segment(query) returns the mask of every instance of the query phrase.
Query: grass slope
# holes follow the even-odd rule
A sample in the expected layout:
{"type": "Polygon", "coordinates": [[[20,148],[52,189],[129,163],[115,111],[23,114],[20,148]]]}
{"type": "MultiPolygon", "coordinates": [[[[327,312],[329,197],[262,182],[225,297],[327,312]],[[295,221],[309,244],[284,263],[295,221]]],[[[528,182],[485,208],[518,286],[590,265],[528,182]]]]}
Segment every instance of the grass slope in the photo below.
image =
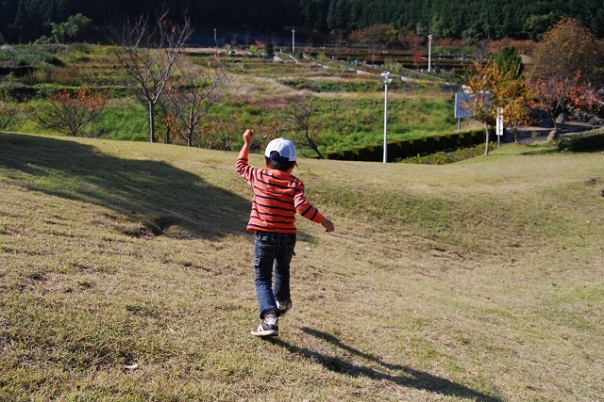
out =
{"type": "MultiPolygon", "coordinates": [[[[253,242],[244,229],[250,205],[250,190],[234,171],[236,154],[155,144],[23,135],[0,133],[0,401],[182,401],[186,400],[307,401],[595,401],[604,395],[603,375],[604,231],[603,203],[604,166],[602,153],[560,155],[547,146],[505,147],[487,157],[446,166],[432,166],[301,160],[296,174],[306,182],[308,195],[336,224],[336,233],[324,233],[320,226],[302,220],[292,279],[294,308],[281,322],[281,337],[270,342],[252,338],[248,332],[258,322],[251,266],[253,242]]],[[[260,155],[252,155],[252,164],[261,164],[260,155]]]]}

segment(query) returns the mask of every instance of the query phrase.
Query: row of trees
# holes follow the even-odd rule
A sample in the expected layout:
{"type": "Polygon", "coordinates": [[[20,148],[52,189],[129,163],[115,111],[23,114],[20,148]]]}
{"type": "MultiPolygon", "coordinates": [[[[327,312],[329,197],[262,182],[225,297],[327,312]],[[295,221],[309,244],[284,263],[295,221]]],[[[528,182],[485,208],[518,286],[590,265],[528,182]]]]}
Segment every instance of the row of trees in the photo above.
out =
{"type": "Polygon", "coordinates": [[[403,31],[413,30],[419,33],[434,35],[441,38],[446,37],[468,39],[500,39],[506,37],[518,39],[531,39],[535,40],[563,16],[572,16],[580,20],[591,29],[600,35],[604,34],[602,24],[604,20],[601,4],[596,1],[585,0],[580,3],[556,0],[546,2],[536,1],[520,1],[496,2],[485,0],[475,0],[459,2],[453,2],[445,0],[411,0],[407,1],[389,0],[376,1],[354,0],[330,0],[326,22],[328,30],[350,31],[381,23],[387,23],[403,31]]]}
{"type": "Polygon", "coordinates": [[[558,118],[561,114],[581,111],[591,118],[604,108],[603,83],[601,67],[604,60],[604,52],[599,42],[592,33],[575,19],[564,18],[546,33],[537,50],[537,63],[534,69],[527,74],[523,74],[520,57],[514,49],[507,48],[486,64],[475,63],[467,83],[473,99],[465,106],[473,111],[474,117],[484,123],[486,136],[485,155],[489,152],[488,131],[495,122],[498,113],[502,113],[504,126],[511,128],[518,143],[518,127],[531,123],[531,110],[540,110],[548,115],[554,127],[550,134],[549,140],[555,140],[559,133],[558,118]]]}
{"type": "Polygon", "coordinates": [[[52,37],[53,25],[65,21],[68,17],[79,13],[91,19],[94,29],[87,34],[95,40],[104,40],[103,28],[109,26],[121,26],[127,17],[140,15],[162,7],[169,7],[175,17],[187,14],[198,28],[197,35],[209,35],[213,28],[232,29],[238,31],[269,32],[286,36],[292,28],[296,28],[300,40],[319,39],[329,33],[347,36],[351,32],[377,24],[389,24],[401,32],[414,31],[423,35],[429,33],[441,38],[447,37],[461,39],[499,39],[505,37],[536,40],[563,16],[571,16],[579,20],[599,37],[604,37],[604,10],[600,0],[565,1],[513,0],[504,3],[482,0],[470,0],[459,2],[443,0],[260,0],[252,2],[241,0],[222,1],[210,0],[199,1],[185,0],[99,0],[92,2],[75,2],[71,0],[0,0],[0,40],[11,43],[33,41],[43,36],[52,37]]]}

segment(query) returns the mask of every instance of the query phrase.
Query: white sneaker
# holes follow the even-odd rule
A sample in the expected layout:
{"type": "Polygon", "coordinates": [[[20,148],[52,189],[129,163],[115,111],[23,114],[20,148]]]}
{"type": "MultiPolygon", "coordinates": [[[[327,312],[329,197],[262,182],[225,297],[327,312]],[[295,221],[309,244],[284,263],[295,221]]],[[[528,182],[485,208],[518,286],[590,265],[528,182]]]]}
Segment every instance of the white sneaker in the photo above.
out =
{"type": "Polygon", "coordinates": [[[275,316],[266,318],[262,321],[261,325],[251,331],[252,335],[261,337],[272,336],[278,336],[278,320],[275,316]]]}

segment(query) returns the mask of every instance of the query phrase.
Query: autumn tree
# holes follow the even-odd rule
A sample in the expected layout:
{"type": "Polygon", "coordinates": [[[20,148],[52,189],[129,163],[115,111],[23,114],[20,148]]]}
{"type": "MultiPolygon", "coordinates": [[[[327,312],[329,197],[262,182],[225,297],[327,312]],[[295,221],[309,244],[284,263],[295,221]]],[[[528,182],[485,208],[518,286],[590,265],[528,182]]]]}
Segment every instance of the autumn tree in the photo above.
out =
{"type": "MultiPolygon", "coordinates": [[[[229,151],[233,149],[236,142],[240,137],[233,134],[240,130],[232,119],[224,118],[217,119],[210,119],[202,120],[200,130],[204,134],[198,137],[199,145],[202,148],[218,150],[225,150],[229,151]]],[[[256,136],[261,133],[257,133],[256,136]]]]}
{"type": "Polygon", "coordinates": [[[559,134],[558,117],[562,114],[569,114],[578,110],[583,110],[588,113],[598,112],[599,106],[598,92],[593,88],[600,88],[604,83],[604,73],[601,67],[604,62],[604,50],[601,43],[590,31],[574,18],[564,18],[545,34],[537,49],[536,58],[536,63],[531,75],[531,90],[534,98],[531,107],[544,111],[550,117],[554,128],[547,139],[551,140],[556,139],[559,134]]]}
{"type": "Polygon", "coordinates": [[[491,73],[492,87],[491,89],[494,103],[502,111],[503,119],[503,123],[505,127],[510,127],[513,133],[515,143],[519,144],[519,131],[520,127],[529,123],[531,119],[530,97],[527,85],[522,73],[523,69],[522,61],[520,56],[514,47],[506,47],[494,57],[493,61],[495,64],[492,69],[491,73]]]}
{"type": "Polygon", "coordinates": [[[370,46],[377,46],[379,45],[388,47],[400,43],[398,31],[391,25],[387,24],[374,24],[363,29],[354,31],[349,36],[349,41],[364,44],[370,46]]]}
{"type": "Polygon", "coordinates": [[[509,127],[512,131],[516,145],[520,143],[519,133],[520,127],[531,123],[531,103],[530,94],[526,85],[526,81],[521,78],[516,78],[503,81],[494,91],[496,100],[502,111],[504,127],[509,127]]]}
{"type": "Polygon", "coordinates": [[[483,66],[481,63],[475,62],[472,67],[469,78],[466,83],[471,95],[470,100],[463,106],[467,109],[472,111],[473,117],[484,125],[486,139],[485,142],[485,150],[484,154],[488,156],[490,147],[489,140],[489,130],[495,122],[496,112],[496,106],[493,102],[491,92],[494,86],[494,72],[497,67],[496,63],[489,63],[483,66]]]}
{"type": "Polygon", "coordinates": [[[534,98],[532,101],[532,108],[546,112],[551,119],[554,129],[549,135],[548,140],[554,140],[559,136],[558,116],[562,113],[571,113],[580,109],[597,107],[600,101],[598,97],[598,93],[590,84],[581,84],[580,72],[578,72],[572,77],[567,77],[560,79],[553,78],[543,79],[538,78],[531,83],[531,91],[534,98]]]}
{"type": "Polygon", "coordinates": [[[592,121],[595,121],[594,117],[600,113],[604,108],[604,97],[601,91],[588,84],[584,90],[583,95],[583,100],[582,109],[592,121]]]}
{"type": "Polygon", "coordinates": [[[26,111],[29,117],[42,127],[60,132],[68,135],[77,136],[81,135],[88,124],[98,117],[105,107],[108,98],[106,95],[95,92],[87,86],[84,86],[75,93],[67,90],[61,90],[48,98],[48,104],[40,107],[31,107],[26,111]]]}
{"type": "Polygon", "coordinates": [[[423,44],[424,38],[413,31],[409,31],[404,34],[399,34],[398,38],[402,45],[404,49],[411,51],[411,57],[415,66],[418,67],[423,63],[424,57],[426,54],[425,48],[423,44]]]}
{"type": "Polygon", "coordinates": [[[181,58],[188,39],[193,31],[189,18],[185,17],[182,25],[177,25],[170,20],[167,10],[157,14],[154,23],[150,22],[148,16],[142,16],[131,25],[127,25],[121,34],[114,38],[115,45],[114,50],[119,62],[136,84],[136,90],[141,100],[147,106],[149,119],[149,135],[151,143],[156,141],[156,107],[168,89],[176,67],[177,61],[181,58]]]}
{"type": "Polygon", "coordinates": [[[518,132],[519,127],[529,122],[530,118],[530,99],[526,84],[519,70],[519,64],[509,63],[501,67],[496,58],[491,60],[486,64],[474,63],[467,81],[467,85],[471,94],[470,100],[464,106],[473,112],[474,118],[484,124],[485,132],[485,155],[489,154],[489,130],[495,122],[498,109],[502,112],[504,126],[511,127],[514,133],[515,142],[519,143],[518,132]]]}
{"type": "Polygon", "coordinates": [[[595,36],[577,20],[573,18],[563,18],[544,35],[536,50],[535,63],[531,76],[531,80],[541,80],[541,81],[573,79],[579,71],[582,82],[590,82],[598,87],[604,84],[603,75],[601,67],[604,63],[604,51],[601,44],[595,36]]]}

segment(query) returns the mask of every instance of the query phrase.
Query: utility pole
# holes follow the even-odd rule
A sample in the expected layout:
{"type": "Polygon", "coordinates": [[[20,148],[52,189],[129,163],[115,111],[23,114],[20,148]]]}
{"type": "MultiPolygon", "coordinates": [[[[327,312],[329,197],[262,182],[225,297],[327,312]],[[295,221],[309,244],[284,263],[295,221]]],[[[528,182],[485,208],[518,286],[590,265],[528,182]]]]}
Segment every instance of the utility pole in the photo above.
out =
{"type": "Polygon", "coordinates": [[[384,99],[384,134],[383,157],[383,163],[387,163],[387,123],[388,115],[387,111],[388,105],[388,84],[392,82],[391,72],[386,71],[381,74],[382,80],[385,86],[384,99]]]}
{"type": "Polygon", "coordinates": [[[428,70],[426,71],[430,72],[431,70],[431,45],[433,37],[433,35],[428,35],[429,44],[428,59],[428,70]]]}

